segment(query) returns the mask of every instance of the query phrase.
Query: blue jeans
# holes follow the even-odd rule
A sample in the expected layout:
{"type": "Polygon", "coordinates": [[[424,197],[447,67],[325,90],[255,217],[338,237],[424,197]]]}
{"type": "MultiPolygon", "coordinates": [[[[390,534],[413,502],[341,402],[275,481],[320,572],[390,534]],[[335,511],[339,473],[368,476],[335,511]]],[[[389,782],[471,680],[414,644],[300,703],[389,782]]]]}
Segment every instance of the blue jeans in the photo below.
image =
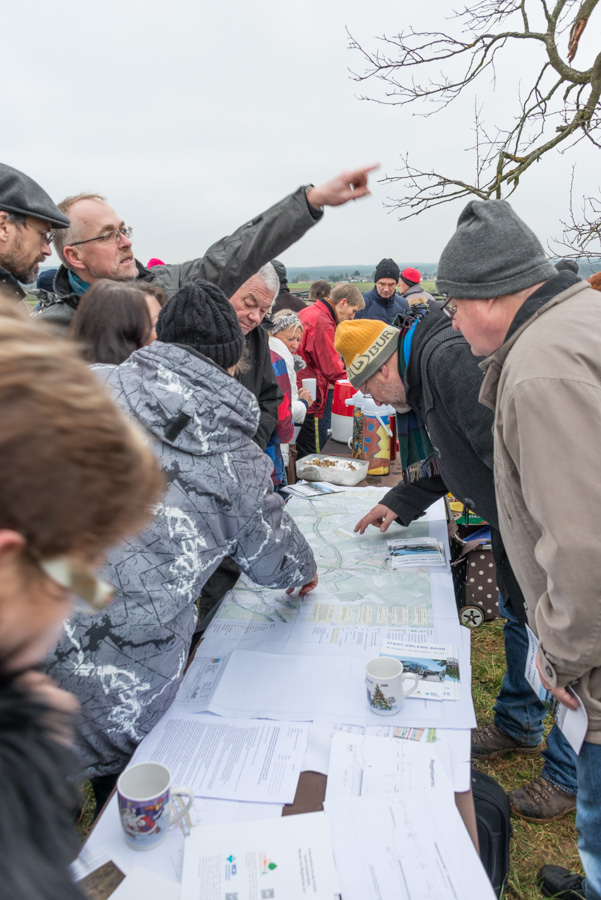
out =
{"type": "MultiPolygon", "coordinates": [[[[504,627],[504,639],[507,668],[495,706],[495,724],[520,744],[527,746],[537,746],[542,740],[544,729],[543,721],[548,712],[538,699],[527,682],[524,674],[528,649],[527,633],[509,606],[499,597],[499,612],[506,620],[504,627]]],[[[554,725],[548,735],[546,748],[543,752],[544,766],[541,774],[550,782],[571,794],[577,794],[576,756],[558,727],[554,725]]]]}
{"type": "Polygon", "coordinates": [[[601,900],[601,745],[593,744],[585,741],[576,762],[578,781],[576,824],[578,832],[578,847],[585,874],[585,895],[588,900],[601,900]]]}

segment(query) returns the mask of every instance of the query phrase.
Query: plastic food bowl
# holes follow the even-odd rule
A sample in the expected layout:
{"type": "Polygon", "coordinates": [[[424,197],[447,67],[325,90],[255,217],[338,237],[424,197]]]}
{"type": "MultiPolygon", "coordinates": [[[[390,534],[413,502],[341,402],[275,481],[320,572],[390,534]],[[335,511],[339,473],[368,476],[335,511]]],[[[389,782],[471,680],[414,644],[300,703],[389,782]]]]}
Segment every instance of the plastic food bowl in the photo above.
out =
{"type": "Polygon", "coordinates": [[[355,486],[367,476],[369,464],[368,460],[352,459],[314,453],[296,461],[296,473],[298,478],[310,481],[322,481],[343,486],[355,486]]]}

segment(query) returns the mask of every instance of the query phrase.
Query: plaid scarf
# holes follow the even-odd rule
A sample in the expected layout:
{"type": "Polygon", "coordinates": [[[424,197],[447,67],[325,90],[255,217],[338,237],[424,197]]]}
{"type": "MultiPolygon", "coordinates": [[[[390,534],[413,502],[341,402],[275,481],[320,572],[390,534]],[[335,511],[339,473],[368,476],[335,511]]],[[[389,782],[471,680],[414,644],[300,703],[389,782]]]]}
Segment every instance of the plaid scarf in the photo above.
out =
{"type": "MultiPolygon", "coordinates": [[[[408,413],[397,413],[396,417],[399,448],[403,479],[406,484],[414,483],[425,477],[440,474],[437,457],[424,424],[420,417],[411,409],[408,413]]],[[[415,315],[407,318],[403,324],[399,323],[401,330],[398,346],[398,370],[401,378],[405,383],[405,376],[410,356],[411,345],[417,325],[422,317],[428,310],[421,307],[410,308],[415,315]]]]}

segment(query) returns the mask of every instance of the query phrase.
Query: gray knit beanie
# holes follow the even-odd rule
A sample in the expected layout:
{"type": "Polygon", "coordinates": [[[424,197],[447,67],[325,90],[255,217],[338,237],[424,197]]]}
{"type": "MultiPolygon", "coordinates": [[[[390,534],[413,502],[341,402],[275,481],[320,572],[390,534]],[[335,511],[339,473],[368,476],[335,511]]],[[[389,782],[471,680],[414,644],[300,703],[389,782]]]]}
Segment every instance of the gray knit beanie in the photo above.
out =
{"type": "Polygon", "coordinates": [[[183,344],[199,351],[225,369],[230,368],[238,362],[242,353],[244,338],[234,308],[219,287],[209,282],[198,280],[182,287],[163,307],[158,318],[156,328],[158,339],[163,342],[183,344]]]}
{"type": "Polygon", "coordinates": [[[541,244],[535,235],[517,215],[506,200],[477,201],[472,199],[459,216],[456,232],[444,249],[439,261],[436,284],[439,291],[456,299],[489,299],[515,293],[551,278],[558,273],[547,258],[541,244]]]}

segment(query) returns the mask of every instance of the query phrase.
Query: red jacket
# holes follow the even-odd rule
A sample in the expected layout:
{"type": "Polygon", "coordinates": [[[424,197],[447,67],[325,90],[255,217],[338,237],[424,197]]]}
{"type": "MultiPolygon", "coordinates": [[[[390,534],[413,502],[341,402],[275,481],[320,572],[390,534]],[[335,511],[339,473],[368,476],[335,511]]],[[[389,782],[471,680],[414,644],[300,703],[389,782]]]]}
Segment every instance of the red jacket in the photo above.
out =
{"type": "Polygon", "coordinates": [[[306,367],[297,374],[297,382],[300,387],[304,378],[316,377],[317,390],[316,401],[308,411],[320,419],[325,409],[329,384],[346,377],[346,371],[342,359],[333,346],[337,323],[334,309],[324,298],[300,311],[299,317],[304,328],[298,353],[306,363],[306,367]]]}

